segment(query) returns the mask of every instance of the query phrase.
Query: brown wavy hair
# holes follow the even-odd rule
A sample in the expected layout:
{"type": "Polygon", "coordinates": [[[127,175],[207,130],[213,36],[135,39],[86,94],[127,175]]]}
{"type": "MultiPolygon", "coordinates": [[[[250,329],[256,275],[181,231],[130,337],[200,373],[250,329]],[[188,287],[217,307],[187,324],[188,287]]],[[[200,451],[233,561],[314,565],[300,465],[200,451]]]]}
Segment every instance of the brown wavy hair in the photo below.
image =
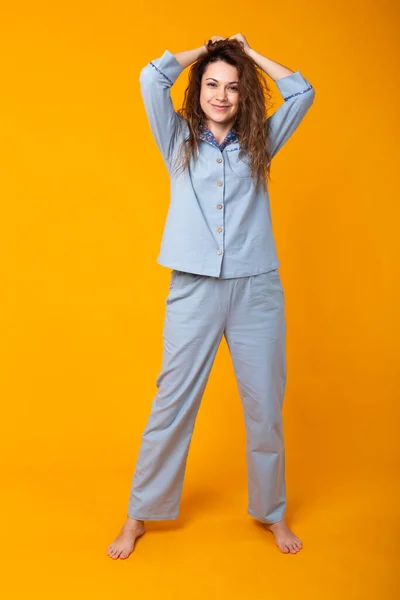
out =
{"type": "Polygon", "coordinates": [[[239,77],[239,104],[236,121],[232,127],[237,135],[240,143],[239,157],[249,164],[251,176],[257,187],[261,181],[265,191],[267,184],[267,178],[271,180],[270,173],[271,156],[267,144],[267,129],[266,124],[267,112],[272,105],[271,100],[271,94],[264,73],[244,51],[241,43],[237,39],[227,40],[208,41],[206,45],[208,53],[201,57],[191,65],[188,77],[188,85],[185,91],[183,105],[177,112],[186,119],[189,129],[189,135],[180,145],[177,168],[187,169],[191,157],[198,158],[200,125],[205,125],[204,121],[205,115],[200,104],[200,94],[202,77],[209,63],[221,60],[237,68],[239,77]]]}

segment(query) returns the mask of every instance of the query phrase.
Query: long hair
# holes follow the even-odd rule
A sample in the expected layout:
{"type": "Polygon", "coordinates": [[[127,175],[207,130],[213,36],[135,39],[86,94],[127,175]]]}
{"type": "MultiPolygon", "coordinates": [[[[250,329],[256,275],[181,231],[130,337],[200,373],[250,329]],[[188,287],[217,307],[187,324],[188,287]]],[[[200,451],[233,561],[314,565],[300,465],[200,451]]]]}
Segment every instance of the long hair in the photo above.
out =
{"type": "Polygon", "coordinates": [[[267,178],[271,180],[270,173],[271,156],[267,144],[267,128],[266,124],[267,112],[271,105],[271,94],[264,73],[244,51],[240,42],[235,39],[230,40],[218,40],[207,44],[207,54],[203,56],[193,63],[189,71],[188,85],[185,91],[183,105],[177,112],[186,119],[189,129],[189,136],[181,142],[176,168],[187,169],[191,158],[198,158],[200,125],[204,125],[205,114],[200,106],[200,94],[202,77],[209,63],[221,60],[237,68],[239,79],[239,105],[236,119],[233,128],[238,137],[240,144],[239,159],[245,158],[245,162],[249,163],[251,176],[257,187],[261,181],[265,191],[267,184],[267,178]]]}

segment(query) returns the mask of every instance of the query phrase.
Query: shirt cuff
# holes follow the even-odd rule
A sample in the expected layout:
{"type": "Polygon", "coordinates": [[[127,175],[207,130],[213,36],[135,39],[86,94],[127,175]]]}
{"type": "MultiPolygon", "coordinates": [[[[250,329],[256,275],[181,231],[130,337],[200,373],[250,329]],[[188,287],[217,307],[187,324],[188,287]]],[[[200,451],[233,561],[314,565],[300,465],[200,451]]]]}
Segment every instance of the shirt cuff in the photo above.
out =
{"type": "Polygon", "coordinates": [[[285,102],[286,101],[295,96],[305,93],[310,92],[313,88],[310,82],[305,79],[300,72],[301,71],[296,71],[290,75],[279,79],[275,81],[276,84],[285,102]]]}
{"type": "Polygon", "coordinates": [[[166,50],[162,56],[153,60],[149,63],[149,67],[154,69],[166,79],[172,86],[184,68],[177,60],[173,54],[166,50]]]}

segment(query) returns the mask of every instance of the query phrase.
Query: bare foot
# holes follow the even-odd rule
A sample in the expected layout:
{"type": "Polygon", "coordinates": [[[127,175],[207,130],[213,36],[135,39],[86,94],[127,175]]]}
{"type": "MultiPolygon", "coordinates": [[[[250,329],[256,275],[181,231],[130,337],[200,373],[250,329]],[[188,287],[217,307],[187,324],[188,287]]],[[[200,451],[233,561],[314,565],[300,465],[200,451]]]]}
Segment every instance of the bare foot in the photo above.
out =
{"type": "Polygon", "coordinates": [[[131,554],[134,548],[136,538],[144,534],[145,530],[143,521],[139,520],[135,520],[128,517],[122,528],[120,533],[114,541],[110,545],[107,550],[107,554],[114,559],[120,558],[125,560],[131,554]]]}
{"type": "Polygon", "coordinates": [[[284,520],[278,522],[270,524],[265,524],[266,529],[274,534],[276,542],[278,546],[283,553],[295,553],[299,551],[302,547],[302,543],[300,539],[290,530],[288,526],[284,520]]]}

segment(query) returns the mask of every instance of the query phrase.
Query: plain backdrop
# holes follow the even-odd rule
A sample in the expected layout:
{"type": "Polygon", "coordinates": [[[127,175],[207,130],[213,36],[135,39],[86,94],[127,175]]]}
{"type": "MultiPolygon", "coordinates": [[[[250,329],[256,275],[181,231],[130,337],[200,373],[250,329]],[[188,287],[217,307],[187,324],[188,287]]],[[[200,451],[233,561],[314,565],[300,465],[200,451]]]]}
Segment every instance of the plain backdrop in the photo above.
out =
{"type": "MultiPolygon", "coordinates": [[[[395,1],[347,0],[333,3],[308,0],[269,4],[259,1],[215,3],[99,1],[13,2],[2,8],[0,27],[1,96],[0,341],[2,508],[4,538],[0,549],[7,598],[103,598],[131,595],[153,598],[271,600],[294,598],[394,599],[395,595],[394,565],[399,549],[398,509],[399,323],[399,76],[399,7],[395,1]],[[166,50],[175,52],[200,46],[213,35],[228,36],[241,32],[259,53],[301,72],[316,89],[315,101],[303,122],[272,163],[270,199],[287,315],[287,384],[284,409],[289,524],[303,541],[303,549],[297,556],[283,556],[267,533],[248,515],[243,413],[227,346],[223,339],[200,408],[188,460],[180,518],[175,522],[151,524],[129,561],[111,561],[104,552],[125,519],[131,478],[161,365],[162,329],[170,271],[156,263],[169,200],[168,174],[149,129],[141,98],[138,79],[141,68],[166,50]]],[[[171,90],[176,109],[180,107],[187,81],[186,69],[171,90]]],[[[268,79],[277,109],[282,101],[273,80],[268,79]]]]}

